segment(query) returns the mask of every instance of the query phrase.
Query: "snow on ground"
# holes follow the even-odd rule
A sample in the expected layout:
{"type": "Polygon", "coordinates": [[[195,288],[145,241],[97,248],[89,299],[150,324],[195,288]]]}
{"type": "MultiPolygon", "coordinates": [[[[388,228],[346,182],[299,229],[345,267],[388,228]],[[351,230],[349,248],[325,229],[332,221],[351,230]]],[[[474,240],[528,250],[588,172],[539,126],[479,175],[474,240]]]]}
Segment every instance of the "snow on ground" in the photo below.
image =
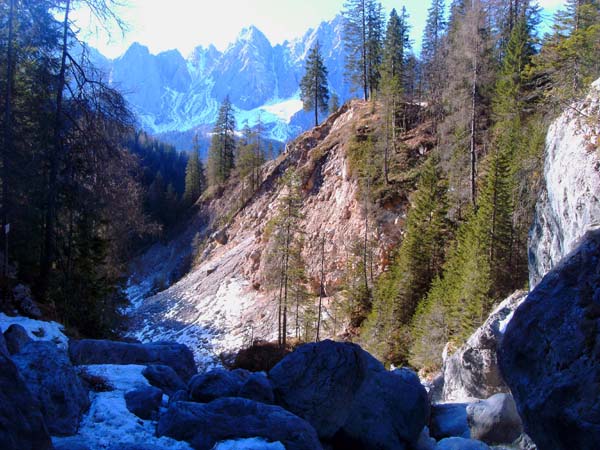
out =
{"type": "Polygon", "coordinates": [[[247,337],[245,331],[238,327],[244,312],[253,302],[252,297],[243,293],[249,282],[235,278],[231,278],[219,285],[218,289],[214,295],[208,295],[200,301],[195,289],[181,289],[182,298],[172,303],[164,310],[163,318],[175,321],[181,314],[181,309],[186,305],[195,304],[195,315],[182,327],[178,328],[157,324],[150,320],[146,320],[141,328],[133,332],[131,336],[143,342],[156,341],[175,341],[188,346],[193,352],[200,371],[220,366],[219,357],[221,353],[242,347],[247,337]]]}
{"type": "Polygon", "coordinates": [[[187,443],[174,440],[168,437],[155,437],[156,421],[142,420],[133,414],[127,409],[124,397],[125,392],[140,387],[149,386],[148,380],[141,373],[145,366],[139,365],[89,365],[80,367],[90,375],[99,376],[115,389],[107,392],[91,392],[91,407],[81,421],[78,434],[70,437],[53,437],[54,445],[80,442],[84,443],[92,450],[103,450],[117,443],[126,444],[142,444],[154,446],[158,449],[188,450],[191,448],[187,443]]]}
{"type": "Polygon", "coordinates": [[[285,450],[285,447],[279,442],[274,442],[270,443],[260,438],[253,438],[249,439],[232,440],[227,441],[217,444],[214,448],[214,450],[285,450]]]}
{"type": "Polygon", "coordinates": [[[66,350],[68,345],[68,338],[64,335],[64,326],[56,322],[36,320],[21,316],[12,317],[0,312],[0,331],[4,332],[13,324],[21,325],[27,332],[27,333],[32,340],[41,341],[52,341],[60,348],[66,350]]]}

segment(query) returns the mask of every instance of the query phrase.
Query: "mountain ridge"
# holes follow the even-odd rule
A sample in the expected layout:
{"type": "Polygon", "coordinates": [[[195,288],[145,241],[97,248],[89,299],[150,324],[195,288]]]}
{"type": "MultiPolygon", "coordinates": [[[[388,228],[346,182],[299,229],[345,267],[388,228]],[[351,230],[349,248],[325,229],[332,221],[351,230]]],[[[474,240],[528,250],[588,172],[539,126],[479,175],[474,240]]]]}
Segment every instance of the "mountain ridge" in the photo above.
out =
{"type": "Polygon", "coordinates": [[[304,70],[304,62],[311,47],[318,41],[329,73],[329,89],[343,101],[350,99],[350,88],[344,79],[343,18],[339,15],[329,21],[325,21],[315,28],[310,28],[299,38],[272,45],[262,31],[253,25],[242,29],[236,39],[222,52],[213,45],[195,47],[186,57],[179,50],[174,49],[152,54],[147,46],[135,41],[120,57],[108,59],[93,48],[91,54],[92,60],[107,76],[110,85],[122,91],[136,116],[140,127],[146,131],[176,145],[181,150],[191,148],[191,137],[197,132],[206,137],[216,118],[219,105],[228,95],[234,107],[238,130],[246,124],[252,128],[261,123],[266,138],[284,143],[312,126],[311,115],[303,111],[298,86],[304,70]],[[172,135],[180,135],[174,143],[172,135]]]}

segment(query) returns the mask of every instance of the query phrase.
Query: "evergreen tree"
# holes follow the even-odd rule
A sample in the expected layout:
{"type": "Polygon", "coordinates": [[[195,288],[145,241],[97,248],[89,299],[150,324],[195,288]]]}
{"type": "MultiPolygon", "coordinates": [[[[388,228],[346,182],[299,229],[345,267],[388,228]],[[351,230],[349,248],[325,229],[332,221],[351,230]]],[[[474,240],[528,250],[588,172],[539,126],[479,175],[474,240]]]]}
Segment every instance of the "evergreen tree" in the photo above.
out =
{"type": "Polygon", "coordinates": [[[266,261],[266,276],[268,283],[277,291],[278,344],[285,348],[288,335],[288,316],[292,302],[301,301],[304,269],[301,255],[302,241],[300,225],[302,201],[299,176],[292,170],[288,170],[281,180],[282,193],[279,199],[275,219],[267,226],[269,230],[267,234],[268,239],[266,261]]]}
{"type": "Polygon", "coordinates": [[[442,90],[444,82],[443,61],[444,57],[443,52],[443,37],[446,30],[447,23],[445,19],[445,0],[432,0],[428,13],[427,19],[423,35],[422,44],[421,56],[423,75],[424,88],[434,122],[434,129],[441,119],[442,109],[442,90]]]}
{"type": "Polygon", "coordinates": [[[352,86],[362,90],[364,99],[369,99],[378,86],[380,76],[379,71],[382,55],[383,25],[384,21],[382,5],[374,0],[347,0],[344,6],[344,41],[347,55],[346,66],[346,75],[352,86]]]}
{"type": "Polygon", "coordinates": [[[402,10],[400,17],[393,8],[388,22],[383,50],[382,75],[381,89],[383,96],[385,119],[385,131],[386,143],[384,147],[383,170],[385,183],[389,183],[389,156],[391,148],[393,154],[397,153],[396,143],[397,143],[398,120],[403,110],[402,105],[404,87],[407,76],[406,64],[410,47],[408,15],[404,6],[402,10]]]}
{"type": "Polygon", "coordinates": [[[385,360],[397,364],[407,364],[411,342],[409,325],[420,301],[426,294],[434,278],[439,274],[443,261],[446,236],[448,232],[446,220],[446,184],[443,179],[438,164],[438,158],[434,155],[428,159],[421,169],[421,174],[407,218],[405,236],[390,268],[377,281],[374,293],[373,308],[365,328],[363,336],[369,348],[385,360]]]}
{"type": "Polygon", "coordinates": [[[199,147],[197,134],[194,137],[194,144],[187,163],[185,175],[185,182],[184,201],[187,205],[191,205],[198,199],[202,192],[203,186],[202,177],[203,179],[203,171],[202,164],[199,158],[199,147]]]}
{"type": "Polygon", "coordinates": [[[305,74],[300,83],[301,100],[305,111],[314,110],[315,127],[318,125],[318,112],[326,113],[328,109],[329,93],[327,85],[327,69],[324,64],[320,51],[320,46],[318,40],[310,51],[306,61],[305,74]]]}
{"type": "Polygon", "coordinates": [[[566,9],[558,12],[555,17],[552,32],[545,38],[540,55],[536,58],[537,70],[540,76],[547,77],[550,82],[546,89],[545,96],[546,101],[552,106],[557,106],[561,109],[583,93],[589,84],[600,75],[600,59],[598,55],[600,51],[600,2],[596,0],[568,0],[566,9]]]}
{"type": "Polygon", "coordinates": [[[225,182],[229,177],[234,166],[235,150],[236,146],[235,139],[235,129],[236,125],[233,107],[227,95],[219,109],[217,120],[213,129],[213,134],[209,150],[207,170],[208,174],[208,181],[210,186],[216,186],[225,182]]]}

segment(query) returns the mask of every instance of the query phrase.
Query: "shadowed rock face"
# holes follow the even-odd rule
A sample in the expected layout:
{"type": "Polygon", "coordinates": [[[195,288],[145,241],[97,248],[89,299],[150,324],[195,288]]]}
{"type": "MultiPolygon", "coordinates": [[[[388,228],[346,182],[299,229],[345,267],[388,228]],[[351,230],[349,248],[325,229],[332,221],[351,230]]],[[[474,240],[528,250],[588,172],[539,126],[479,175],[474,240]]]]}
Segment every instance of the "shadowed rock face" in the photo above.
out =
{"type": "Polygon", "coordinates": [[[159,436],[166,436],[189,442],[193,448],[200,450],[211,450],[217,442],[232,439],[254,437],[261,437],[271,442],[279,441],[289,450],[320,450],[322,447],[313,428],[304,420],[277,406],[268,405],[241,398],[223,398],[204,404],[185,402],[174,402],[160,418],[157,430],[159,436]]]}
{"type": "Polygon", "coordinates": [[[499,356],[501,370],[512,391],[527,432],[541,450],[593,449],[597,447],[600,437],[600,321],[600,230],[586,234],[579,248],[564,259],[562,263],[546,275],[517,310],[507,328],[499,356]]]}
{"type": "Polygon", "coordinates": [[[323,341],[318,343],[303,345],[286,357],[268,373],[275,392],[276,403],[306,420],[316,429],[320,438],[331,443],[335,449],[391,450],[404,448],[416,441],[429,415],[429,405],[426,392],[414,372],[404,369],[391,372],[386,371],[381,364],[356,344],[323,341]]]}
{"type": "Polygon", "coordinates": [[[562,258],[573,250],[579,240],[587,230],[600,225],[600,161],[597,150],[600,128],[598,113],[600,106],[600,78],[592,86],[590,93],[586,99],[569,108],[550,126],[546,141],[544,172],[544,187],[541,197],[536,206],[536,215],[530,234],[529,259],[530,286],[534,287],[562,258]]]}
{"type": "Polygon", "coordinates": [[[4,450],[44,450],[52,448],[51,440],[42,415],[38,401],[34,398],[13,362],[4,354],[0,351],[0,447],[4,450]]]}

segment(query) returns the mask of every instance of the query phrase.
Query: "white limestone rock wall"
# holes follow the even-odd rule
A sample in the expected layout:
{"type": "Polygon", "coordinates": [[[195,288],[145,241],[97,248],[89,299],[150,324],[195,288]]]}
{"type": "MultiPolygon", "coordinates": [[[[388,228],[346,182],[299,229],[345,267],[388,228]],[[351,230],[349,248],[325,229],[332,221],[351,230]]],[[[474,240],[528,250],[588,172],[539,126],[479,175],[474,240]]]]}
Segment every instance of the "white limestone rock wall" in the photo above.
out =
{"type": "Polygon", "coordinates": [[[577,243],[587,230],[600,225],[600,155],[599,143],[600,125],[600,78],[593,85],[587,98],[569,108],[550,126],[546,140],[544,171],[545,187],[536,207],[536,216],[530,233],[529,258],[530,289],[534,287],[548,271],[554,267],[561,259],[575,248],[577,243]]]}

